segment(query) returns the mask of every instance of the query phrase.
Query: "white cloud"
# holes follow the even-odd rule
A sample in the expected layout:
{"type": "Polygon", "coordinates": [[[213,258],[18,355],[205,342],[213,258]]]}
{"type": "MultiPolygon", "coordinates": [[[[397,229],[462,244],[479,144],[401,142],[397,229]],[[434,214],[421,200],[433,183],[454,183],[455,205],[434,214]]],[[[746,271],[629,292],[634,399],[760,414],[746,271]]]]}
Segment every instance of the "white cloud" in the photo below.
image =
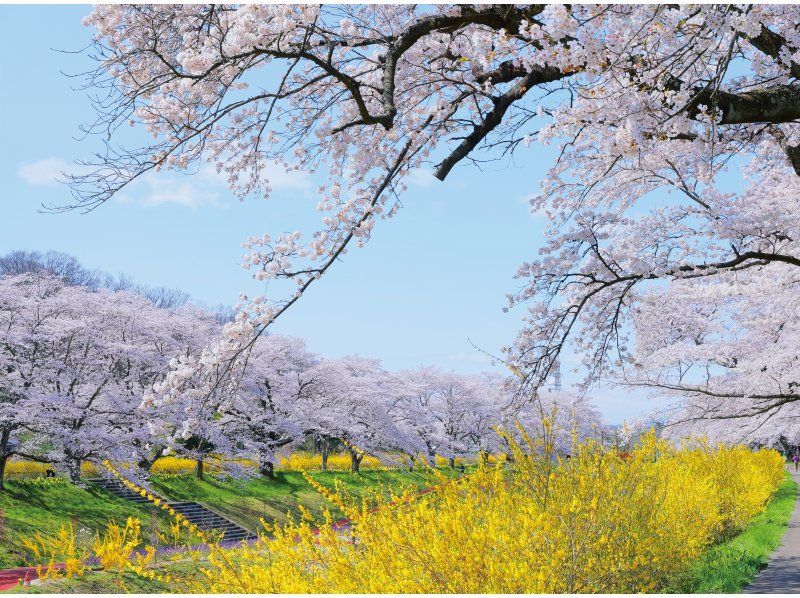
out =
{"type": "Polygon", "coordinates": [[[225,203],[220,200],[220,192],[208,186],[196,184],[188,177],[184,179],[160,177],[145,181],[149,188],[147,193],[141,197],[140,202],[145,205],[152,206],[171,203],[195,209],[205,205],[217,207],[223,207],[225,203]]]}
{"type": "Polygon", "coordinates": [[[17,170],[18,176],[31,186],[45,186],[54,187],[60,184],[59,182],[63,177],[62,173],[68,171],[72,165],[60,158],[56,157],[51,157],[28,163],[20,163],[17,170]]]}
{"type": "MultiPolygon", "coordinates": [[[[114,198],[121,203],[154,206],[166,204],[174,204],[193,209],[208,206],[219,208],[227,208],[231,202],[225,174],[219,174],[211,165],[204,165],[192,174],[151,171],[135,181],[114,198]]],[[[62,173],[71,171],[75,172],[75,166],[58,157],[50,157],[29,163],[20,163],[18,167],[18,176],[31,186],[57,186],[63,177],[62,173]]],[[[312,180],[309,172],[288,171],[278,164],[270,163],[265,169],[264,174],[274,192],[289,191],[302,191],[304,195],[310,195],[312,191],[312,180]]]]}
{"type": "MultiPolygon", "coordinates": [[[[226,209],[233,203],[224,173],[217,173],[216,169],[209,165],[205,165],[193,174],[185,174],[149,173],[116,199],[124,203],[136,203],[148,206],[156,206],[166,204],[174,204],[193,209],[197,209],[204,206],[226,209]]],[[[274,193],[284,190],[301,191],[310,194],[312,181],[309,174],[304,172],[288,172],[276,164],[269,164],[264,172],[274,193]]]]}
{"type": "Polygon", "coordinates": [[[216,174],[213,169],[205,167],[196,173],[190,175],[151,171],[133,182],[121,192],[116,194],[114,198],[117,202],[125,204],[135,204],[153,207],[166,204],[173,204],[193,209],[197,209],[203,206],[210,206],[220,208],[227,207],[222,198],[222,191],[224,191],[224,179],[216,174]]]}
{"type": "Polygon", "coordinates": [[[407,178],[409,185],[424,188],[428,188],[435,184],[441,182],[434,175],[431,170],[423,168],[416,168],[411,170],[410,170],[407,178]]]}
{"type": "MultiPolygon", "coordinates": [[[[211,165],[204,165],[195,174],[148,173],[127,192],[117,199],[125,203],[138,203],[148,206],[154,206],[166,204],[175,204],[193,209],[197,209],[204,206],[226,209],[233,203],[232,196],[227,186],[227,179],[225,173],[219,173],[211,165]]],[[[301,191],[305,194],[311,194],[312,183],[310,173],[287,171],[277,164],[271,163],[264,169],[264,177],[270,181],[270,185],[274,193],[282,191],[301,191]]]]}
{"type": "Polygon", "coordinates": [[[303,171],[287,171],[280,164],[274,163],[268,163],[264,170],[264,175],[273,191],[284,190],[295,190],[310,191],[312,187],[312,181],[310,173],[303,171]]]}

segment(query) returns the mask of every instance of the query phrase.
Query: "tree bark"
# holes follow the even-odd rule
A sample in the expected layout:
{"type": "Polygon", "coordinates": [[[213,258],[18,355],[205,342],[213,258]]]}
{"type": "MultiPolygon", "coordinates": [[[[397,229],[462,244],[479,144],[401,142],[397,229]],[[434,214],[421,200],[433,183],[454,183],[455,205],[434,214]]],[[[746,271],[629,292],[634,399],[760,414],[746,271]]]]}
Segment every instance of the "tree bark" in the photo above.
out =
{"type": "Polygon", "coordinates": [[[259,464],[259,472],[261,476],[270,479],[274,479],[274,463],[267,457],[262,455],[259,464]]]}
{"type": "Polygon", "coordinates": [[[785,437],[781,436],[779,439],[779,442],[787,459],[791,456],[792,452],[791,446],[788,443],[785,437]]]}
{"type": "Polygon", "coordinates": [[[204,478],[204,463],[202,458],[198,458],[196,462],[196,475],[197,479],[203,480],[204,478]]]}
{"type": "Polygon", "coordinates": [[[70,482],[73,484],[79,484],[80,482],[81,462],[83,461],[79,458],[68,458],[68,469],[70,482]]]}
{"type": "Polygon", "coordinates": [[[699,115],[699,106],[703,105],[715,108],[721,112],[719,124],[780,123],[792,122],[800,118],[800,86],[778,84],[773,86],[740,93],[731,93],[719,90],[704,90],[697,93],[689,106],[689,113],[693,118],[699,115]]]}
{"type": "Polygon", "coordinates": [[[351,473],[356,473],[356,474],[360,473],[360,465],[364,455],[360,455],[352,449],[349,449],[350,454],[351,458],[351,473]]]}
{"type": "Polygon", "coordinates": [[[7,462],[10,456],[8,448],[10,436],[10,430],[4,429],[0,435],[0,491],[5,490],[4,481],[5,470],[7,462]]]}
{"type": "Polygon", "coordinates": [[[9,456],[3,450],[0,454],[0,491],[5,491],[4,478],[6,466],[9,456]]]}
{"type": "Polygon", "coordinates": [[[328,466],[329,446],[327,440],[328,439],[322,439],[320,444],[322,461],[322,471],[328,471],[328,466]]]}
{"type": "Polygon", "coordinates": [[[450,457],[448,460],[449,467],[452,469],[455,469],[455,459],[454,457],[450,457]]]}

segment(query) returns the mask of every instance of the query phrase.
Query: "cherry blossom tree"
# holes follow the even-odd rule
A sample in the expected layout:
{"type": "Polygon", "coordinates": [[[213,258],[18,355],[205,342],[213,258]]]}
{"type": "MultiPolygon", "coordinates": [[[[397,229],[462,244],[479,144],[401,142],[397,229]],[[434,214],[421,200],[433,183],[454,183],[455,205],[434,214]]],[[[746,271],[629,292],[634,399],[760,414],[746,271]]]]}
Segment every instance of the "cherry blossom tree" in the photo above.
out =
{"type": "Polygon", "coordinates": [[[28,391],[33,383],[33,377],[47,360],[43,351],[38,351],[38,343],[46,347],[51,341],[50,329],[61,330],[64,323],[62,314],[70,307],[62,301],[51,300],[45,305],[40,305],[44,299],[52,299],[62,287],[53,279],[41,279],[32,275],[23,275],[19,277],[0,277],[0,348],[0,369],[3,375],[0,379],[0,488],[2,488],[4,471],[8,460],[19,448],[19,440],[13,438],[23,427],[30,415],[27,405],[28,391]]]}
{"type": "Polygon", "coordinates": [[[146,391],[139,407],[148,423],[148,432],[158,449],[154,456],[176,453],[196,460],[195,476],[199,479],[204,479],[205,461],[214,453],[238,456],[237,443],[224,433],[223,420],[226,408],[235,389],[230,370],[222,376],[218,369],[208,364],[208,355],[205,349],[198,354],[181,354],[170,361],[168,374],[146,391]]]}
{"type": "Polygon", "coordinates": [[[4,436],[7,442],[15,428],[27,430],[44,449],[40,454],[26,456],[49,462],[60,462],[67,466],[72,480],[78,482],[81,461],[109,450],[113,442],[110,433],[124,424],[120,418],[125,408],[125,379],[132,374],[132,364],[110,349],[111,338],[103,334],[114,315],[104,313],[92,318],[93,310],[102,309],[93,292],[83,288],[65,285],[62,281],[48,274],[2,277],[2,285],[3,355],[4,385],[3,394],[11,399],[5,403],[4,436]]]}
{"type": "Polygon", "coordinates": [[[486,448],[484,440],[481,433],[485,434],[493,423],[499,423],[499,411],[493,410],[494,405],[482,392],[483,388],[474,378],[452,374],[445,374],[441,377],[439,392],[436,396],[432,411],[440,427],[440,444],[437,452],[448,459],[453,467],[456,458],[471,455],[486,448]]]}
{"type": "Polygon", "coordinates": [[[244,444],[244,449],[257,455],[260,475],[272,478],[274,474],[275,455],[277,450],[294,442],[303,441],[306,431],[303,421],[299,418],[304,402],[311,399],[318,381],[313,369],[320,360],[307,350],[303,341],[297,338],[275,335],[260,338],[249,355],[243,372],[236,382],[235,390],[221,408],[222,418],[219,423],[224,433],[234,441],[244,444]]]}
{"type": "Polygon", "coordinates": [[[498,429],[503,427],[504,414],[516,403],[513,391],[501,377],[489,374],[475,375],[461,375],[432,368],[422,368],[418,370],[400,372],[395,375],[395,390],[392,394],[392,405],[391,414],[408,440],[409,455],[424,454],[432,466],[437,455],[448,458],[452,467],[456,458],[480,454],[485,456],[499,447],[498,429]]]}
{"type": "Polygon", "coordinates": [[[404,449],[408,442],[389,414],[392,384],[387,373],[382,369],[378,360],[364,358],[357,356],[348,356],[338,359],[323,359],[309,374],[310,378],[316,380],[312,391],[303,403],[301,415],[306,432],[316,436],[323,441],[323,470],[326,464],[328,439],[337,439],[344,444],[351,458],[351,471],[358,474],[364,454],[404,449]]]}
{"type": "MultiPolygon", "coordinates": [[[[539,255],[518,270],[522,285],[509,302],[528,305],[525,327],[507,352],[532,388],[542,388],[570,338],[584,358],[588,382],[619,372],[634,361],[633,314],[647,295],[676,296],[711,282],[734,288],[745,271],[753,282],[739,287],[761,311],[761,282],[789,281],[800,262],[796,242],[800,134],[796,122],[800,115],[800,37],[797,8],[789,5],[459,5],[279,6],[275,5],[105,6],[97,7],[85,22],[95,28],[97,68],[86,84],[107,91],[91,131],[112,135],[125,123],[144,126],[155,137],[153,144],[130,151],[111,144],[87,173],[72,178],[76,208],[92,209],[150,170],[189,168],[203,159],[215,165],[238,195],[269,194],[268,165],[275,160],[288,168],[327,172],[319,203],[323,224],[307,239],[298,232],[249,239],[245,265],[260,279],[291,279],[298,290],[281,301],[253,300],[249,305],[256,335],[292,304],[353,244],[364,244],[378,221],[396,212],[408,173],[429,167],[443,181],[465,160],[522,159],[533,141],[558,145],[559,156],[532,202],[533,210],[546,213],[552,224],[539,255]],[[739,172],[738,185],[725,184],[734,171],[739,172]]],[[[735,389],[722,397],[732,407],[751,405],[748,394],[735,389]]],[[[795,400],[785,389],[777,402],[795,400]]]]}
{"type": "Polygon", "coordinates": [[[393,419],[409,440],[409,455],[412,460],[412,466],[417,454],[425,455],[431,466],[435,465],[435,458],[441,442],[441,426],[433,410],[440,387],[440,371],[432,367],[396,373],[394,377],[390,412],[393,419]]]}
{"type": "Polygon", "coordinates": [[[149,449],[145,421],[138,407],[145,392],[166,374],[172,355],[204,347],[210,340],[207,332],[217,326],[212,317],[205,316],[209,326],[203,327],[203,315],[193,308],[167,310],[155,306],[145,298],[128,292],[101,290],[65,284],[63,280],[47,273],[0,277],[0,337],[3,397],[3,456],[8,457],[7,447],[13,430],[27,430],[31,446],[16,450],[17,454],[66,466],[73,482],[79,481],[81,462],[109,457],[138,461],[149,449]]]}
{"type": "Polygon", "coordinates": [[[668,424],[667,433],[673,436],[705,435],[715,440],[780,446],[781,439],[794,447],[800,443],[796,422],[798,371],[798,329],[794,297],[797,286],[793,269],[772,265],[764,268],[768,275],[748,269],[737,272],[728,282],[715,279],[684,283],[679,293],[665,297],[652,292],[642,296],[634,317],[637,344],[632,366],[625,369],[622,383],[650,389],[668,398],[680,398],[676,405],[661,409],[668,424]]]}

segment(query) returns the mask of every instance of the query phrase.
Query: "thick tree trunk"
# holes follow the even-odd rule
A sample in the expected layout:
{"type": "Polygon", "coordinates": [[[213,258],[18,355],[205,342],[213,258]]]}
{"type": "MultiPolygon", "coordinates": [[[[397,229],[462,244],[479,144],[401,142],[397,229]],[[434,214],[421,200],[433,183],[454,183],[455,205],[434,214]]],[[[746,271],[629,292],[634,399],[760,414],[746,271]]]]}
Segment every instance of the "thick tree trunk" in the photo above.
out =
{"type": "Polygon", "coordinates": [[[10,456],[9,451],[10,430],[5,429],[0,434],[0,491],[5,490],[4,481],[5,470],[7,462],[10,456]]]}
{"type": "Polygon", "coordinates": [[[355,450],[349,449],[350,454],[351,458],[351,473],[360,473],[360,465],[364,455],[359,455],[355,450]]]}
{"type": "Polygon", "coordinates": [[[67,463],[68,465],[69,479],[72,484],[79,484],[80,482],[81,465],[82,461],[80,458],[69,458],[67,463]]]}
{"type": "Polygon", "coordinates": [[[270,479],[274,479],[274,463],[267,456],[261,456],[259,463],[259,472],[261,476],[270,479]]]}
{"type": "Polygon", "coordinates": [[[480,455],[481,461],[483,465],[488,465],[489,461],[489,453],[486,451],[481,450],[483,451],[480,451],[480,455]]]}
{"type": "Polygon", "coordinates": [[[322,471],[328,471],[328,466],[329,446],[326,438],[321,441],[321,448],[322,466],[322,471]]]}
{"type": "Polygon", "coordinates": [[[196,462],[196,471],[195,471],[197,479],[203,480],[204,476],[204,463],[202,458],[198,458],[196,462]]]}
{"type": "Polygon", "coordinates": [[[451,469],[455,469],[455,459],[454,457],[450,457],[448,460],[449,466],[451,469]]]}
{"type": "Polygon", "coordinates": [[[145,457],[140,460],[138,466],[143,470],[149,473],[157,460],[163,456],[165,449],[163,448],[158,448],[155,452],[152,457],[145,457]]]}
{"type": "Polygon", "coordinates": [[[779,442],[787,459],[789,459],[792,454],[792,450],[785,437],[779,437],[779,442]]]}
{"type": "Polygon", "coordinates": [[[689,117],[696,118],[699,114],[699,108],[701,104],[717,108],[721,113],[719,124],[780,123],[790,122],[800,118],[800,86],[784,84],[777,84],[771,86],[739,93],[731,93],[718,90],[698,90],[688,108],[689,117]]]}
{"type": "Polygon", "coordinates": [[[9,457],[4,451],[0,451],[0,492],[5,490],[4,482],[4,478],[6,466],[9,457]]]}

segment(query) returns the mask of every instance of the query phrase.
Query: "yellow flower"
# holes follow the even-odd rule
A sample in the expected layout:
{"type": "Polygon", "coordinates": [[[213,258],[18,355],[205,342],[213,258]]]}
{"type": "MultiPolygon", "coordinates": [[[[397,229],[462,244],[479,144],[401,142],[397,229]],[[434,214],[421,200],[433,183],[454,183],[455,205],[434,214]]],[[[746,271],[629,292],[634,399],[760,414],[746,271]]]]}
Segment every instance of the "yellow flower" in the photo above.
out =
{"type": "Polygon", "coordinates": [[[514,459],[505,467],[484,467],[440,487],[435,493],[419,497],[400,495],[391,504],[379,496],[356,505],[338,490],[329,490],[307,475],[308,482],[352,519],[352,528],[333,530],[330,512],[314,534],[306,513],[297,521],[270,527],[271,537],[230,550],[212,549],[203,582],[180,587],[183,591],[267,593],[622,593],[657,591],[701,554],[710,543],[743,526],[760,511],[783,480],[783,461],[775,451],[751,451],[743,447],[689,447],[677,450],[650,434],[625,456],[591,442],[573,447],[570,461],[561,461],[548,452],[553,445],[549,438],[526,438],[524,447],[508,437],[514,459]]]}

